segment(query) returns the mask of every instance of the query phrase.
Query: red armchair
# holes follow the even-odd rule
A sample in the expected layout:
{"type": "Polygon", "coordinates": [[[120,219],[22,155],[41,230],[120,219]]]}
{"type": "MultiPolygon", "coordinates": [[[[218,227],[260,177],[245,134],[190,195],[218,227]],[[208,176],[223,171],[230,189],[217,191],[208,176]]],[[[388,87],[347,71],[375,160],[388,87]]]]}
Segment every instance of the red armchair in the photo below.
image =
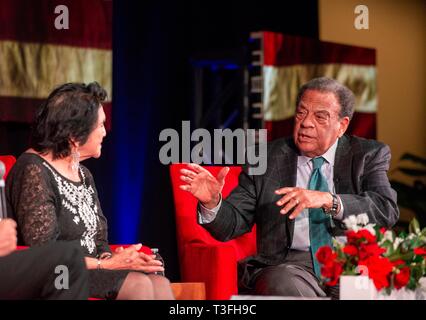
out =
{"type": "MultiPolygon", "coordinates": [[[[129,244],[110,244],[109,246],[112,252],[116,252],[114,251],[119,247],[121,247],[126,248],[130,246],[129,244]]],[[[142,246],[139,252],[142,252],[151,256],[152,252],[151,248],[146,246],[142,246]]]]}
{"type": "Polygon", "coordinates": [[[5,174],[3,178],[4,178],[5,181],[7,176],[11,168],[15,163],[16,162],[16,158],[14,156],[10,155],[5,155],[1,156],[0,154],[0,161],[1,161],[5,164],[6,170],[5,174]]]}
{"type": "MultiPolygon", "coordinates": [[[[203,228],[197,222],[197,216],[196,211],[197,201],[191,194],[180,189],[179,186],[184,184],[180,179],[180,169],[186,166],[183,164],[174,164],[170,166],[170,170],[175,206],[178,251],[180,263],[181,277],[183,282],[204,282],[206,289],[206,299],[228,299],[233,295],[238,293],[237,280],[237,261],[251,255],[255,254],[256,250],[256,231],[254,226],[252,231],[236,239],[226,242],[221,242],[216,240],[203,228]]],[[[234,189],[238,182],[238,177],[241,171],[241,167],[231,167],[226,179],[222,194],[225,199],[233,188],[234,189]]],[[[206,167],[215,177],[222,167],[214,166],[216,167],[206,167]]]]}

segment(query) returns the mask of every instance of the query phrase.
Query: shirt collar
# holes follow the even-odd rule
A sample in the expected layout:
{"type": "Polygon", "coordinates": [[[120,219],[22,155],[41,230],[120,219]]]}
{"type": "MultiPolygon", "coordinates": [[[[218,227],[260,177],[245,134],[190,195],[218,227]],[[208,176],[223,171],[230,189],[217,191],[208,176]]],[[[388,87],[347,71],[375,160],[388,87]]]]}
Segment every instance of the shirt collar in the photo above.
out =
{"type": "MultiPolygon", "coordinates": [[[[340,139],[336,139],[335,143],[322,155],[320,156],[324,157],[327,162],[333,167],[335,162],[335,156],[338,143],[338,140],[340,139]]],[[[298,161],[297,165],[298,167],[303,166],[309,164],[309,163],[312,158],[303,155],[299,155],[301,156],[298,156],[298,161]]]]}

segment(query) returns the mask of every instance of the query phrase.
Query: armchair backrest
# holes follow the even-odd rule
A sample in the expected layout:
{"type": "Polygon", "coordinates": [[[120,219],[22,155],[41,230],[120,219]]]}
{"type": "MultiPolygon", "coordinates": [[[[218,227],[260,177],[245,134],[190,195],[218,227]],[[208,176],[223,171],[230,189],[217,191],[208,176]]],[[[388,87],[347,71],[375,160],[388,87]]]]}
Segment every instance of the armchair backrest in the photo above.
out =
{"type": "MultiPolygon", "coordinates": [[[[213,238],[206,230],[197,223],[197,200],[188,192],[182,190],[178,187],[184,183],[180,178],[181,175],[180,170],[187,166],[184,164],[171,164],[170,171],[174,198],[176,219],[177,237],[179,255],[183,257],[183,252],[185,244],[190,243],[197,243],[216,244],[221,243],[213,238]]],[[[242,259],[256,252],[256,232],[255,226],[251,232],[235,239],[227,242],[235,248],[237,260],[242,259]]],[[[231,166],[229,171],[225,179],[225,184],[222,193],[223,198],[226,198],[229,194],[238,184],[238,178],[241,172],[241,167],[235,166],[231,166]]],[[[215,176],[224,167],[218,166],[206,166],[205,168],[215,176]]]]}

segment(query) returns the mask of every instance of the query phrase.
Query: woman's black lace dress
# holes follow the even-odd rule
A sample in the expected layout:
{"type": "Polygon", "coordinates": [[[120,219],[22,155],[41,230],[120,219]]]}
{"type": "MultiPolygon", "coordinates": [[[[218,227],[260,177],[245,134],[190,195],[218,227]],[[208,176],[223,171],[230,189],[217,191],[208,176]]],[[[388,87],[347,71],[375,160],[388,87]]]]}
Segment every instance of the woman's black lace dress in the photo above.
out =
{"type": "MultiPolygon", "coordinates": [[[[102,212],[93,178],[88,169],[81,165],[79,171],[81,182],[74,182],[63,176],[37,154],[25,153],[18,158],[7,179],[6,191],[9,214],[17,221],[19,244],[30,246],[38,245],[52,241],[78,241],[86,255],[97,258],[104,252],[110,252],[107,240],[107,222],[102,212]]],[[[89,270],[90,297],[113,299],[115,298],[125,278],[130,271],[126,270],[89,270]]]]}

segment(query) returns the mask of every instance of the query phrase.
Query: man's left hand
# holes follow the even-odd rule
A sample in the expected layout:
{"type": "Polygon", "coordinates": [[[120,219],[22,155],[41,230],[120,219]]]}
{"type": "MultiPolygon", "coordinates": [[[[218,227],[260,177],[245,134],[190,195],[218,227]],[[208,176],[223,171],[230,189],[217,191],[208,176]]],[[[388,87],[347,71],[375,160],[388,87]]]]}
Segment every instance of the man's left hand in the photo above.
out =
{"type": "Polygon", "coordinates": [[[282,214],[286,214],[293,209],[293,211],[289,217],[291,219],[296,218],[304,209],[309,208],[331,208],[333,198],[329,192],[323,192],[319,191],[311,190],[295,187],[287,187],[281,188],[274,192],[279,195],[284,195],[276,204],[283,207],[280,212],[282,214]]]}

